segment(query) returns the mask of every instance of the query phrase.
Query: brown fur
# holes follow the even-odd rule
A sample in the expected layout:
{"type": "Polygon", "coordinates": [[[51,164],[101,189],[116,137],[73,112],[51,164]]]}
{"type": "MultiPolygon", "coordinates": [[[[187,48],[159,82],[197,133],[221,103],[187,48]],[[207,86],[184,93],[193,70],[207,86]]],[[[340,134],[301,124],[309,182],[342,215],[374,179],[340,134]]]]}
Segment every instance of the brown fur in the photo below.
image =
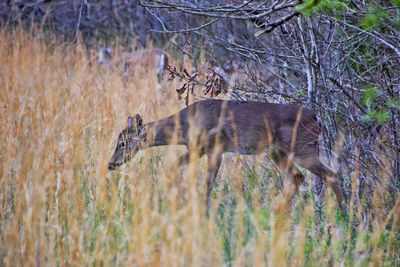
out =
{"type": "Polygon", "coordinates": [[[200,157],[206,153],[209,159],[208,168],[207,193],[207,207],[210,203],[210,194],[217,173],[221,163],[222,154],[226,152],[233,152],[245,155],[259,154],[267,151],[272,160],[293,179],[293,184],[297,187],[304,181],[304,176],[293,163],[305,168],[321,178],[327,178],[342,208],[343,196],[338,181],[334,178],[335,173],[327,167],[319,160],[318,149],[318,138],[320,130],[315,113],[311,110],[294,104],[276,104],[257,102],[229,101],[214,100],[204,100],[192,104],[175,114],[161,120],[142,125],[140,116],[128,119],[128,127],[120,134],[114,154],[109,164],[109,169],[114,170],[131,158],[137,151],[149,147],[167,145],[185,145],[189,151],[180,157],[179,164],[185,164],[189,162],[191,153],[197,153],[200,157]],[[292,160],[288,159],[291,154],[293,156],[292,160]],[[122,148],[121,143],[125,144],[122,148]]]}
{"type": "Polygon", "coordinates": [[[135,74],[135,68],[140,68],[147,72],[155,68],[160,81],[165,71],[168,64],[169,58],[168,54],[160,49],[155,48],[151,49],[146,49],[138,51],[131,53],[125,53],[120,57],[115,60],[112,56],[112,52],[110,48],[106,49],[100,49],[97,64],[100,65],[104,65],[109,68],[116,68],[120,71],[127,77],[135,74]]]}

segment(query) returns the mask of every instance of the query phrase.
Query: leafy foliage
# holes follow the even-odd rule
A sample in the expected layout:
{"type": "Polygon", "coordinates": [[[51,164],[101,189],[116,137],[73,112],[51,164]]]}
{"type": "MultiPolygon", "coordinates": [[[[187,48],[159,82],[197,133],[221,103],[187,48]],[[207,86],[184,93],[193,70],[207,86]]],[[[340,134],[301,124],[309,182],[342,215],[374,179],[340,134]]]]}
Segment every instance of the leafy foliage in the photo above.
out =
{"type": "Polygon", "coordinates": [[[373,4],[371,4],[368,8],[367,12],[362,19],[360,23],[360,25],[363,29],[368,30],[378,27],[380,23],[382,23],[390,14],[383,9],[373,4]]]}
{"type": "Polygon", "coordinates": [[[337,0],[307,0],[297,6],[297,9],[300,13],[306,17],[310,17],[314,14],[317,13],[330,11],[334,12],[341,11],[346,11],[347,9],[348,3],[347,1],[337,0]]]}

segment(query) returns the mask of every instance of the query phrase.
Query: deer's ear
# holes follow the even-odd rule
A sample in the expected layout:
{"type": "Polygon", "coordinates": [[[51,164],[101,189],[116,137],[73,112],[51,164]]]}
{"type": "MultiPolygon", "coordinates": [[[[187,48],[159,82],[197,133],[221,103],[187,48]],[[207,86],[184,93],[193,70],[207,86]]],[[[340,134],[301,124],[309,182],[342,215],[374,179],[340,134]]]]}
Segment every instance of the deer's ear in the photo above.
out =
{"type": "Polygon", "coordinates": [[[131,117],[128,117],[127,122],[127,127],[129,128],[133,126],[134,125],[139,128],[143,127],[142,126],[142,119],[140,115],[136,113],[135,118],[131,117]]]}
{"type": "Polygon", "coordinates": [[[142,126],[142,119],[140,115],[138,114],[135,115],[135,116],[137,127],[141,128],[142,126]]]}
{"type": "Polygon", "coordinates": [[[131,117],[128,117],[127,122],[127,127],[130,128],[133,124],[133,120],[135,120],[131,117]]]}

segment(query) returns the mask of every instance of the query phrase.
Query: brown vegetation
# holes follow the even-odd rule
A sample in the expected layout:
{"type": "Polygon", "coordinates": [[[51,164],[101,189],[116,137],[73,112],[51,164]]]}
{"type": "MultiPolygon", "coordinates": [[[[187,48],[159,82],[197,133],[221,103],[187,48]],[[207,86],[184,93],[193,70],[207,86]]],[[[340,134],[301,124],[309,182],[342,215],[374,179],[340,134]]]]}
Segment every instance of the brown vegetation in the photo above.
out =
{"type": "MultiPolygon", "coordinates": [[[[184,105],[177,102],[175,89],[181,86],[173,82],[165,86],[167,97],[160,97],[155,76],[135,76],[129,80],[127,90],[119,73],[99,71],[95,63],[92,50],[87,50],[79,39],[77,44],[65,46],[55,41],[44,42],[41,33],[2,29],[0,33],[0,140],[0,265],[10,266],[49,265],[161,265],[165,266],[212,265],[283,265],[322,264],[387,265],[399,263],[399,201],[389,210],[384,209],[388,183],[387,174],[382,171],[383,183],[377,185],[371,206],[376,216],[364,225],[362,214],[350,212],[348,218],[340,216],[329,193],[322,214],[315,211],[313,198],[300,187],[300,195],[294,199],[291,217],[281,215],[280,204],[285,199],[280,188],[280,174],[273,168],[264,168],[264,157],[224,156],[221,170],[211,195],[213,200],[209,218],[204,203],[205,161],[201,160],[181,170],[176,167],[177,155],[182,153],[179,149],[157,148],[141,152],[130,164],[115,172],[108,172],[107,165],[117,134],[125,127],[126,117],[137,112],[144,113],[149,121],[160,119],[181,109],[184,105]]],[[[353,175],[353,193],[358,191],[359,167],[356,157],[356,171],[353,175]]],[[[354,193],[349,201],[351,211],[357,197],[354,193]]],[[[381,164],[392,164],[382,155],[381,164]]],[[[308,184],[305,191],[311,192],[308,184]]]]}

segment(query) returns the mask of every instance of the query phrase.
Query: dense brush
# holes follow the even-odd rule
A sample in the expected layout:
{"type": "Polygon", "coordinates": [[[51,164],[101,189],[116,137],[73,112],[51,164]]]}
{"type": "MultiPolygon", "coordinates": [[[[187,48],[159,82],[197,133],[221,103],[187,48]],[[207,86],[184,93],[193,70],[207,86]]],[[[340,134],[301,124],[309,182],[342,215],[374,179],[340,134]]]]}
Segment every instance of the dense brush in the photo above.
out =
{"type": "MultiPolygon", "coordinates": [[[[126,117],[140,112],[149,121],[160,119],[183,108],[173,91],[179,84],[163,82],[160,86],[157,81],[156,69],[144,72],[139,71],[125,83],[119,71],[101,69],[96,66],[95,50],[89,50],[81,43],[65,45],[42,39],[43,34],[3,29],[0,33],[0,174],[0,266],[114,265],[211,266],[232,265],[239,266],[322,265],[392,265],[399,265],[400,214],[399,201],[392,210],[385,212],[381,195],[376,195],[372,204],[377,216],[363,223],[360,207],[351,205],[349,215],[340,213],[331,194],[326,192],[327,204],[316,213],[311,193],[299,194],[293,202],[291,216],[281,216],[280,203],[284,201],[282,191],[277,188],[280,174],[261,157],[227,155],[224,159],[212,194],[213,202],[208,218],[204,202],[206,161],[202,159],[182,169],[177,169],[176,160],[183,151],[180,147],[155,148],[144,151],[116,172],[109,172],[107,168],[118,134],[126,125],[126,117]]],[[[377,185],[379,193],[386,190],[383,184],[377,185]]],[[[356,171],[353,181],[358,180],[356,171]]]]}

